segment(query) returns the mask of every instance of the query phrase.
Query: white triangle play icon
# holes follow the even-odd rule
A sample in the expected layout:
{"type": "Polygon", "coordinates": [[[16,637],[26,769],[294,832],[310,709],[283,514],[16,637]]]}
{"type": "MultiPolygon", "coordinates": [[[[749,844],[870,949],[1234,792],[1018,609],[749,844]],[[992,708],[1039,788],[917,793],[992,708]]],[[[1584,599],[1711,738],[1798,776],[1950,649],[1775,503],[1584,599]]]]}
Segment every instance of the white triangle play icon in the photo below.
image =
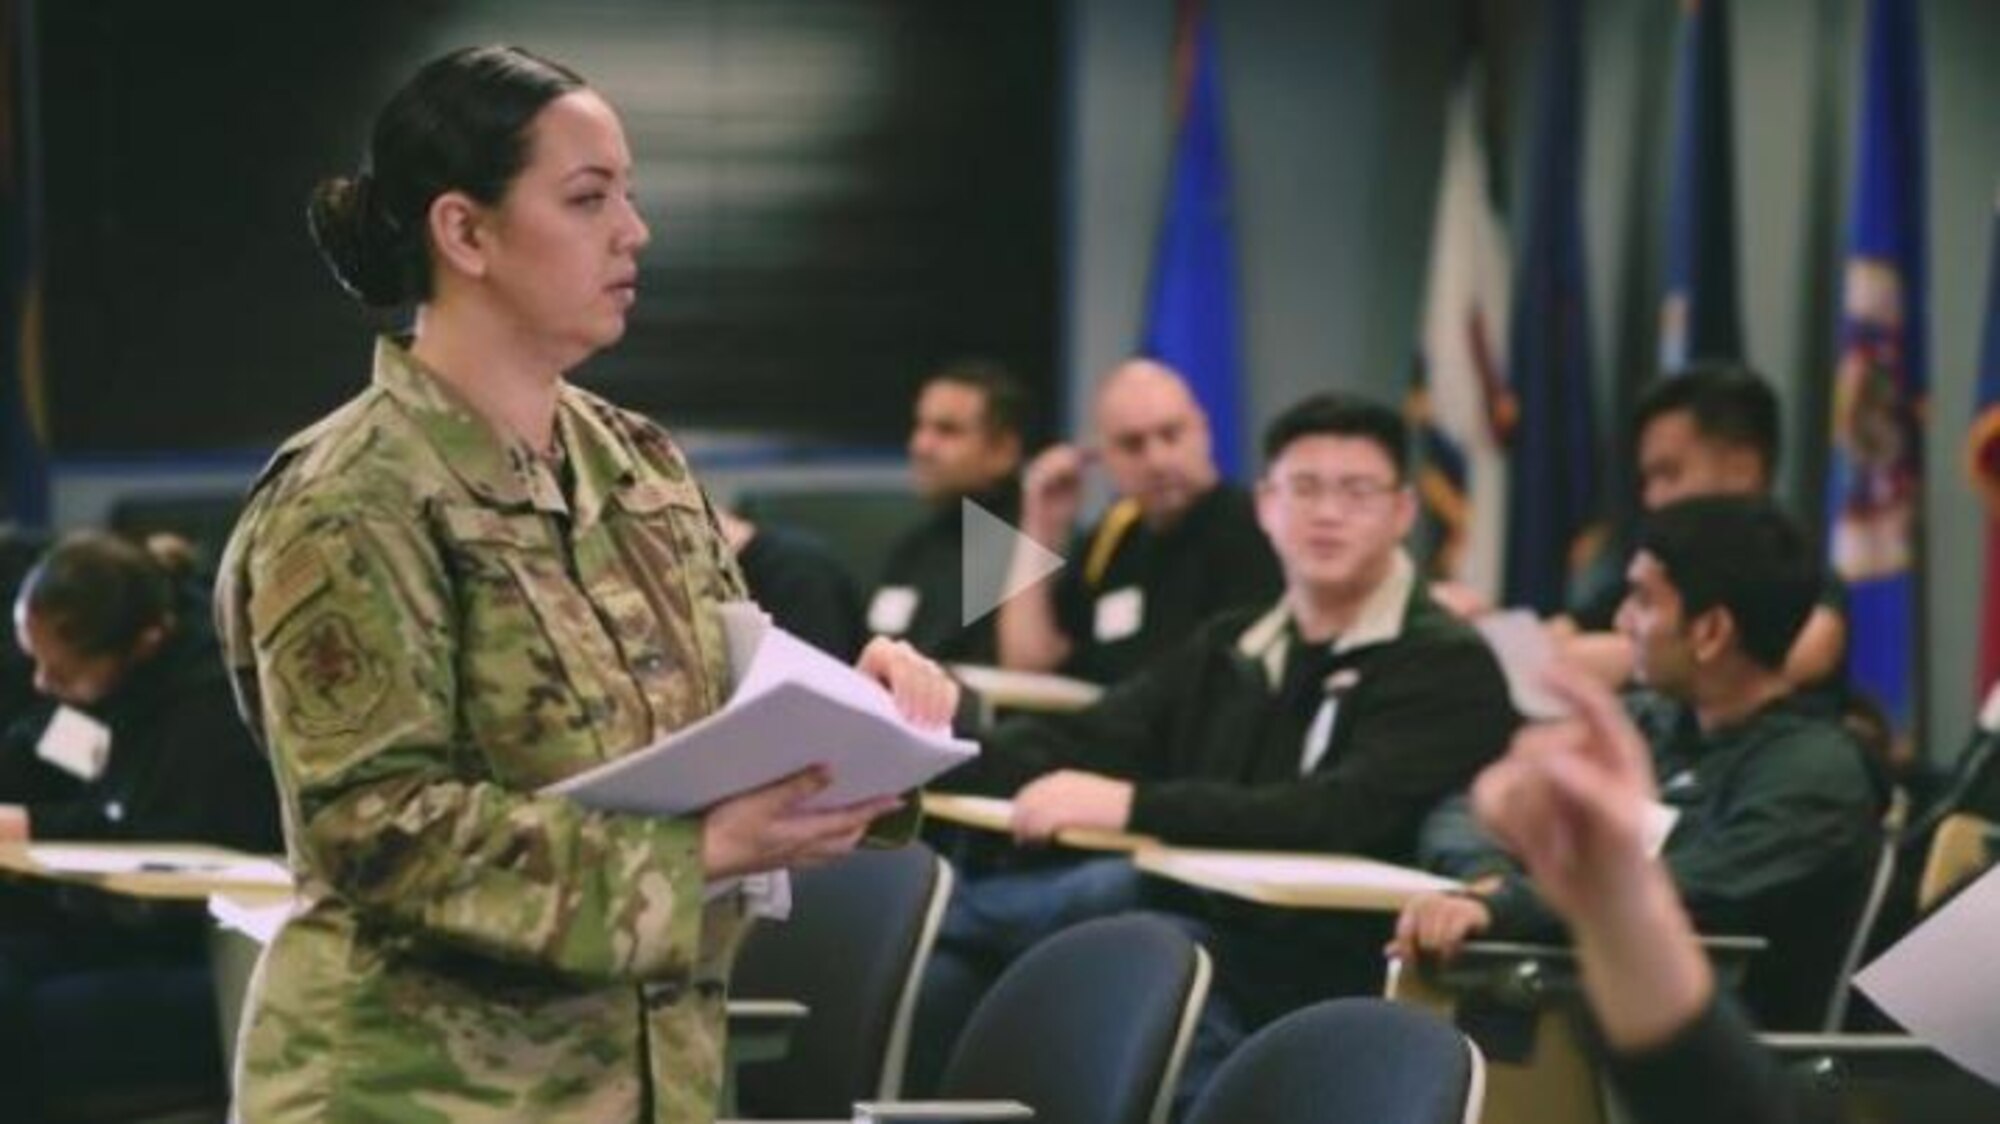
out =
{"type": "Polygon", "coordinates": [[[961,623],[967,626],[995,610],[1002,602],[1061,569],[1067,561],[968,498],[961,500],[961,623]]]}

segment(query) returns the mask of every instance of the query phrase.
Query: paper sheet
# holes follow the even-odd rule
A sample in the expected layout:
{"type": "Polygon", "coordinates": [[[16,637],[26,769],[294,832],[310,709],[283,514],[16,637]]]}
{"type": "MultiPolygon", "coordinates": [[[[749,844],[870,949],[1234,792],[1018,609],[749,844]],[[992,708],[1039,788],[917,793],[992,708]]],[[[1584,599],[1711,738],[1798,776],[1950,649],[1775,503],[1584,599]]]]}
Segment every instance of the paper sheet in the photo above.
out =
{"type": "Polygon", "coordinates": [[[298,899],[286,898],[276,900],[239,898],[226,894],[212,894],[208,900],[208,912],[221,927],[246,935],[260,945],[270,943],[282,926],[302,904],[298,899]]]}
{"type": "Polygon", "coordinates": [[[725,707],[650,747],[548,788],[589,806],[612,811],[670,815],[686,814],[820,763],[831,771],[833,783],[807,806],[833,808],[877,796],[908,791],[978,754],[977,746],[941,730],[920,729],[903,720],[886,688],[775,626],[754,605],[739,603],[721,607],[736,683],[725,707]]]}
{"type": "Polygon", "coordinates": [[[1184,851],[1175,849],[1164,853],[1170,857],[1172,870],[1191,879],[1221,883],[1247,883],[1280,884],[1290,887],[1366,888],[1408,893],[1443,892],[1459,887],[1459,882],[1426,872],[1354,857],[1256,854],[1233,854],[1211,851],[1184,851]]]}
{"type": "Polygon", "coordinates": [[[1990,870],[1854,977],[1856,986],[1915,1037],[1987,1081],[2000,1086],[2000,973],[1994,970],[1995,935],[2000,933],[2000,866],[1990,870]]]}
{"type": "Polygon", "coordinates": [[[1569,716],[1569,705],[1547,689],[1542,678],[1555,657],[1555,650],[1544,623],[1529,609],[1511,609],[1481,615],[1472,622],[1495,656],[1507,681],[1510,697],[1516,710],[1530,720],[1549,720],[1569,716]]]}

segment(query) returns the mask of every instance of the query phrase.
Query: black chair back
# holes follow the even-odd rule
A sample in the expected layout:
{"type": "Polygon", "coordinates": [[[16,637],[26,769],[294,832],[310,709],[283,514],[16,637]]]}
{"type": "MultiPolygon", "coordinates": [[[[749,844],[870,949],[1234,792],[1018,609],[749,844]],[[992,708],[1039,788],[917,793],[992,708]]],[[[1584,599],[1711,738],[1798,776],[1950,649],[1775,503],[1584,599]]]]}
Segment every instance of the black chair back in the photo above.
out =
{"type": "Polygon", "coordinates": [[[1446,1021],[1424,1010],[1375,999],[1341,999],[1319,1003],[1278,1020],[1251,1037],[1221,1068],[1192,1110],[1187,1124],[1465,1124],[1478,1119],[1483,1095],[1483,1063],[1476,1049],[1446,1021]]]}
{"type": "Polygon", "coordinates": [[[781,1060],[743,1064],[738,1074],[737,1100],[743,1116],[761,1118],[847,1118],[854,1102],[897,1097],[915,988],[931,949],[949,890],[949,869],[927,848],[914,846],[890,850],[862,850],[836,863],[792,875],[793,914],[786,922],[757,924],[746,939],[731,976],[734,998],[796,1000],[809,1008],[781,1060]]]}
{"type": "Polygon", "coordinates": [[[1031,1107],[1037,1124],[1143,1124],[1165,1120],[1174,1082],[1207,991],[1210,969],[1206,954],[1183,932],[1157,917],[1128,915],[1085,922],[1048,938],[1010,966],[976,1008],[964,1029],[940,1082],[940,1096],[949,1100],[1017,1100],[1031,1107]]]}

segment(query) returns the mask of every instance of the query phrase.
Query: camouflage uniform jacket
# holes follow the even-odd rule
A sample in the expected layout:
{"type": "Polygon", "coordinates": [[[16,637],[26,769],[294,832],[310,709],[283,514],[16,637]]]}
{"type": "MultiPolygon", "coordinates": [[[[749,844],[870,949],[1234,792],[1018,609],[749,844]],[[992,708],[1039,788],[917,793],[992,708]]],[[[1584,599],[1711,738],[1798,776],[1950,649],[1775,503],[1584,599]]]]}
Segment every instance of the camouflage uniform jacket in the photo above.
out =
{"type": "Polygon", "coordinates": [[[714,607],[744,591],[703,496],[663,430],[572,386],[560,389],[558,430],[568,457],[570,488],[522,443],[502,439],[392,340],[378,343],[371,388],[283,446],[258,482],[226,553],[216,608],[241,708],[273,759],[283,798],[288,855],[307,903],[268,948],[252,986],[238,1053],[237,1109],[246,1121],[710,1121],[718,1087],[726,973],[744,922],[739,894],[704,903],[699,821],[597,814],[537,789],[640,747],[718,707],[727,691],[726,651],[714,607]]]}

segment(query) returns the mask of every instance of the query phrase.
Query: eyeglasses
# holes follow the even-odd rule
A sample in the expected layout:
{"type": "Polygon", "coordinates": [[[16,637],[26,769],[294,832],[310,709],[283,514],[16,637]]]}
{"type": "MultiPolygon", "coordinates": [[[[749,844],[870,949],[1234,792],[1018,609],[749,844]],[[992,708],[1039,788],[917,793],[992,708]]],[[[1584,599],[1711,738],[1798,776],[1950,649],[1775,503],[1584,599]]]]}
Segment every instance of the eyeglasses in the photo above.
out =
{"type": "Polygon", "coordinates": [[[1395,482],[1365,476],[1321,477],[1308,474],[1299,474],[1271,479],[1267,484],[1287,501],[1303,507],[1309,507],[1323,500],[1331,500],[1337,508],[1345,510],[1363,510],[1374,506],[1401,486],[1395,482]]]}

